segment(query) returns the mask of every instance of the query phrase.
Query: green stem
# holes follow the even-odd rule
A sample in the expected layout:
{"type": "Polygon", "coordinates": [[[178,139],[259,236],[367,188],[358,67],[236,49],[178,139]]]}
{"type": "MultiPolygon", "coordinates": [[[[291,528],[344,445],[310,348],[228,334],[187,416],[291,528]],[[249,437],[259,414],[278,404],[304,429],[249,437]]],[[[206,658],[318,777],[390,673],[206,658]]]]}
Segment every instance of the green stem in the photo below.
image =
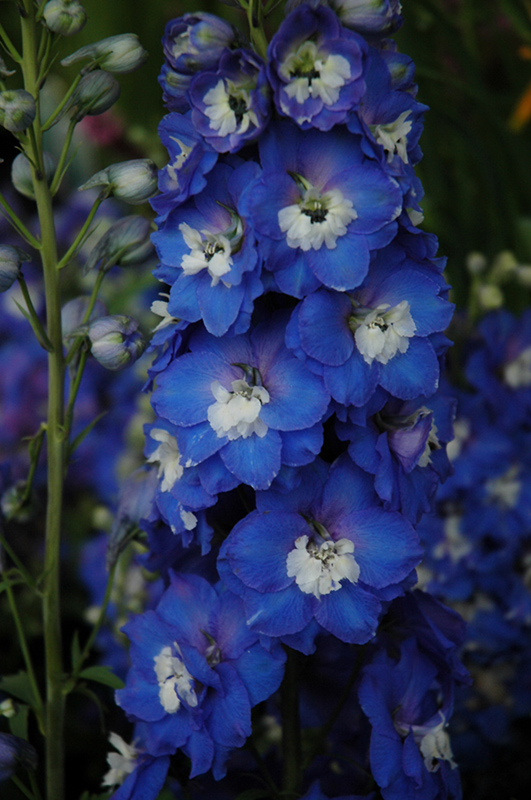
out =
{"type": "Polygon", "coordinates": [[[0,205],[4,211],[9,221],[22,238],[31,246],[36,249],[39,250],[41,246],[40,241],[34,237],[5,199],[0,191],[0,205]]]}
{"type": "Polygon", "coordinates": [[[31,587],[34,591],[36,588],[36,582],[20,560],[3,534],[2,528],[0,525],[0,542],[2,546],[11,559],[22,576],[27,586],[31,587]]]}
{"type": "Polygon", "coordinates": [[[25,785],[16,775],[11,775],[11,779],[20,791],[30,800],[36,800],[35,796],[25,785]]]}
{"type": "Polygon", "coordinates": [[[21,16],[22,39],[24,59],[22,65],[25,89],[36,98],[37,112],[30,138],[30,155],[33,166],[33,184],[41,232],[41,257],[44,276],[48,337],[54,350],[48,355],[48,404],[47,437],[48,487],[45,527],[45,545],[43,591],[43,627],[45,652],[46,698],[45,731],[46,735],[46,783],[48,800],[64,800],[64,698],[62,690],[63,670],[60,595],[60,558],[61,524],[64,466],[64,361],[62,339],[59,274],[57,269],[58,257],[51,196],[44,175],[41,125],[40,120],[37,51],[37,26],[35,18],[36,9],[33,0],[24,0],[25,16],[21,16]]]}
{"type": "Polygon", "coordinates": [[[79,83],[83,75],[78,74],[74,80],[59,104],[54,111],[42,126],[42,131],[44,132],[48,130],[54,123],[68,103],[79,83]]]}
{"type": "Polygon", "coordinates": [[[45,431],[45,427],[41,422],[41,428],[35,437],[33,437],[33,444],[34,446],[33,451],[30,443],[30,455],[31,461],[28,476],[26,483],[26,487],[22,501],[22,505],[26,503],[29,499],[32,491],[33,482],[39,459],[42,447],[45,431]]]}
{"type": "Polygon", "coordinates": [[[41,695],[36,679],[31,658],[27,644],[26,638],[11,585],[10,581],[7,579],[5,583],[8,600],[17,631],[18,639],[21,650],[28,675],[29,682],[34,696],[34,708],[39,724],[42,730],[42,717],[43,703],[41,695]]]}
{"type": "Polygon", "coordinates": [[[32,327],[39,342],[43,348],[49,352],[52,352],[53,347],[43,326],[36,312],[23,275],[22,274],[17,278],[22,291],[28,312],[32,322],[32,327]]]}
{"type": "Polygon", "coordinates": [[[20,54],[17,49],[14,45],[1,23],[0,24],[0,37],[3,41],[6,50],[12,58],[16,63],[21,63],[22,59],[20,54]]]}
{"type": "Polygon", "coordinates": [[[66,170],[65,166],[72,139],[76,124],[75,120],[70,120],[66,136],[63,145],[57,167],[50,188],[50,193],[52,197],[56,194],[66,170]]]}
{"type": "MultiPolygon", "coordinates": [[[[95,305],[105,274],[101,269],[98,273],[88,305],[81,323],[81,325],[86,324],[89,320],[95,305]]],[[[85,340],[85,336],[79,336],[74,342],[66,357],[66,364],[71,364],[75,358],[85,340]]]]}
{"type": "Polygon", "coordinates": [[[283,793],[294,795],[298,793],[302,780],[301,757],[301,733],[300,728],[298,652],[286,647],[287,655],[285,673],[281,688],[282,730],[282,741],[283,763],[282,785],[283,793]]]}
{"type": "Polygon", "coordinates": [[[87,218],[71,246],[62,258],[58,264],[57,269],[61,270],[67,266],[75,255],[78,249],[82,244],[100,205],[106,199],[106,195],[99,195],[95,201],[87,218]]]}
{"type": "Polygon", "coordinates": [[[266,60],[268,43],[263,27],[261,0],[250,0],[247,10],[247,16],[251,42],[256,52],[264,59],[266,60]]]}
{"type": "Polygon", "coordinates": [[[74,378],[70,384],[69,397],[65,417],[65,424],[64,428],[65,432],[65,440],[68,444],[72,426],[74,409],[75,403],[80,386],[88,354],[89,351],[85,350],[81,352],[79,363],[78,363],[74,378]]]}

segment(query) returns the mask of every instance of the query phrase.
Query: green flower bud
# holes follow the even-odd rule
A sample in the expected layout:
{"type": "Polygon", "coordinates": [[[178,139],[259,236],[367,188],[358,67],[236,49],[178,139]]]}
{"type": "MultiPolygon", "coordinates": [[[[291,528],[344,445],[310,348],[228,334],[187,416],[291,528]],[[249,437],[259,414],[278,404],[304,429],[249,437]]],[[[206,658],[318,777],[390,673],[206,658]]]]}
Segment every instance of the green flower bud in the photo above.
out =
{"type": "Polygon", "coordinates": [[[146,342],[138,329],[138,322],[132,318],[124,315],[113,315],[97,319],[89,325],[88,334],[91,344],[91,352],[98,362],[107,369],[117,371],[124,369],[137,360],[142,354],[146,346],[146,342]]]}
{"type": "Polygon", "coordinates": [[[106,272],[114,266],[126,267],[142,263],[152,254],[154,249],[150,239],[151,223],[145,218],[138,215],[133,215],[121,219],[110,226],[97,243],[90,254],[85,266],[85,274],[96,266],[100,262],[100,270],[106,272]]]}
{"type": "Polygon", "coordinates": [[[21,264],[26,261],[30,261],[31,257],[22,249],[16,246],[4,245],[0,245],[0,293],[9,289],[15,280],[19,278],[21,264]]]}
{"type": "Polygon", "coordinates": [[[147,58],[147,53],[141,45],[136,34],[123,34],[106,38],[98,42],[84,46],[61,61],[61,66],[69,66],[75,62],[88,58],[91,62],[83,71],[87,71],[97,66],[106,71],[120,73],[128,73],[140,68],[147,58]]]}
{"type": "Polygon", "coordinates": [[[499,287],[494,285],[484,285],[479,288],[478,295],[478,302],[481,309],[485,311],[491,311],[502,307],[504,303],[504,297],[499,287]]]}
{"type": "Polygon", "coordinates": [[[96,70],[83,76],[74,93],[70,106],[74,111],[73,117],[77,122],[87,115],[95,116],[103,113],[113,106],[119,97],[121,91],[120,84],[110,73],[100,70],[96,70]]]}
{"type": "Polygon", "coordinates": [[[36,107],[34,99],[30,93],[24,90],[9,90],[0,93],[0,124],[8,130],[15,133],[25,130],[33,123],[36,113],[36,107]]]}
{"type": "Polygon", "coordinates": [[[84,190],[100,186],[107,187],[107,192],[124,201],[134,205],[143,203],[157,192],[157,168],[154,162],[149,159],[138,159],[114,164],[98,172],[78,189],[84,190]]]}
{"type": "Polygon", "coordinates": [[[479,252],[473,251],[467,255],[466,261],[466,265],[469,272],[473,275],[478,275],[483,272],[484,272],[487,266],[487,259],[483,254],[479,252]]]}
{"type": "MultiPolygon", "coordinates": [[[[35,199],[31,167],[30,163],[24,153],[21,153],[13,160],[11,172],[11,179],[14,186],[18,192],[31,199],[35,199]]],[[[47,182],[51,182],[55,169],[55,162],[49,154],[44,153],[44,162],[45,178],[47,182]]]]}
{"type": "Polygon", "coordinates": [[[76,0],[50,0],[46,4],[43,11],[43,16],[45,23],[49,30],[66,37],[74,35],[84,28],[87,19],[87,15],[83,6],[76,0]]]}

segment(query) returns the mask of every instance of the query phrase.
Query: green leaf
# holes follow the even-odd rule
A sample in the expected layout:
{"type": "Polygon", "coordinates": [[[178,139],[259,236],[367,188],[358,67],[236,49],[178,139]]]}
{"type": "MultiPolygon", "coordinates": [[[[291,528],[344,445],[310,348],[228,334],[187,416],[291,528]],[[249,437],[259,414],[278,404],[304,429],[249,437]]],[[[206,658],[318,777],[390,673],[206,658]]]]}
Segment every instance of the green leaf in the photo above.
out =
{"type": "Polygon", "coordinates": [[[124,684],[122,680],[112,672],[110,668],[106,666],[93,666],[85,669],[80,673],[79,677],[87,679],[110,687],[114,689],[120,689],[124,687],[124,684]]]}
{"type": "Polygon", "coordinates": [[[75,672],[79,663],[81,656],[81,650],[79,642],[79,632],[76,630],[73,637],[71,648],[72,671],[75,672]]]}
{"type": "Polygon", "coordinates": [[[33,705],[34,697],[32,689],[26,672],[21,671],[15,675],[4,676],[0,681],[0,689],[13,696],[27,703],[31,706],[33,705]]]}
{"type": "Polygon", "coordinates": [[[28,705],[18,705],[17,709],[17,713],[8,719],[10,731],[13,735],[17,736],[27,741],[28,737],[28,716],[30,708],[28,705]]]}
{"type": "Polygon", "coordinates": [[[75,438],[70,445],[68,449],[68,456],[70,457],[76,449],[99,421],[107,414],[107,411],[103,411],[84,428],[75,438]]]}

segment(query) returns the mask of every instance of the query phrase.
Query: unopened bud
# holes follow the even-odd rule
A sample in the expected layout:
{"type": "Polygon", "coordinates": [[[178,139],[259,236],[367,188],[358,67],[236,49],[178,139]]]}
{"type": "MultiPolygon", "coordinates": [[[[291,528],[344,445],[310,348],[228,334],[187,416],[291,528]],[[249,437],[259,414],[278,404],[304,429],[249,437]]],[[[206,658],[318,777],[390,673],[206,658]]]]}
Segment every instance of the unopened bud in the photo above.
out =
{"type": "Polygon", "coordinates": [[[18,711],[18,707],[12,698],[7,698],[0,703],[0,715],[1,715],[8,719],[14,717],[18,711]]]}
{"type": "Polygon", "coordinates": [[[493,261],[490,273],[490,280],[496,283],[502,283],[506,281],[514,275],[518,266],[518,262],[512,251],[502,251],[497,255],[493,261]]]}
{"type": "Polygon", "coordinates": [[[154,162],[149,159],[139,159],[115,164],[100,171],[93,176],[78,189],[83,190],[90,189],[98,186],[107,187],[107,193],[134,205],[144,203],[157,192],[157,168],[154,162]]]}
{"type": "Polygon", "coordinates": [[[137,360],[143,353],[146,343],[142,335],[138,330],[138,322],[130,317],[123,315],[114,315],[100,318],[91,323],[88,329],[88,334],[91,344],[91,352],[98,362],[107,369],[117,371],[124,369],[137,360]]]}
{"type": "Polygon", "coordinates": [[[30,93],[22,89],[20,90],[8,90],[0,93],[0,124],[10,132],[15,133],[25,130],[33,123],[36,113],[36,107],[34,99],[30,93]]]}
{"type": "Polygon", "coordinates": [[[120,85],[111,73],[100,70],[96,70],[83,76],[74,93],[70,106],[75,111],[73,118],[79,122],[84,116],[95,116],[103,113],[113,106],[119,97],[121,90],[120,85]]]}
{"type": "Polygon", "coordinates": [[[91,63],[84,70],[89,70],[96,66],[103,70],[123,74],[132,72],[139,68],[145,61],[148,54],[141,45],[136,34],[121,34],[104,39],[100,41],[83,47],[61,61],[61,66],[67,66],[84,59],[90,59],[91,63]]]}
{"type": "Polygon", "coordinates": [[[26,253],[23,249],[15,246],[5,245],[0,245],[0,293],[9,289],[20,274],[20,268],[23,262],[31,260],[31,256],[26,253]]]}
{"type": "Polygon", "coordinates": [[[466,266],[469,272],[473,275],[477,275],[483,272],[487,265],[487,259],[482,253],[474,251],[468,254],[466,258],[466,266]]]}
{"type": "Polygon", "coordinates": [[[50,0],[46,4],[43,11],[43,16],[45,23],[49,30],[66,37],[74,35],[84,28],[87,19],[87,15],[83,6],[76,0],[50,0]]]}
{"type": "MultiPolygon", "coordinates": [[[[89,296],[81,296],[73,299],[67,302],[61,309],[61,316],[62,330],[64,338],[70,337],[83,323],[90,300],[89,296]]],[[[98,318],[107,314],[107,310],[103,301],[97,299],[88,321],[98,318]]]]}
{"type": "MultiPolygon", "coordinates": [[[[15,157],[12,164],[11,175],[12,183],[18,192],[31,199],[35,199],[31,165],[25,154],[21,153],[15,157]]],[[[55,169],[55,162],[49,154],[44,153],[43,156],[45,175],[44,176],[48,183],[52,179],[55,169]]]]}
{"type": "Polygon", "coordinates": [[[100,269],[106,272],[114,266],[126,267],[143,263],[154,251],[150,238],[151,223],[145,218],[138,215],[132,215],[119,220],[109,227],[97,243],[90,254],[85,266],[85,273],[94,268],[98,262],[101,262],[100,269]]]}
{"type": "Polygon", "coordinates": [[[531,265],[519,265],[516,270],[516,279],[520,285],[526,288],[531,288],[531,265]]]}
{"type": "Polygon", "coordinates": [[[1,55],[0,56],[0,77],[5,78],[3,77],[8,77],[14,75],[16,71],[14,70],[9,70],[6,65],[1,55]]]}
{"type": "Polygon", "coordinates": [[[36,769],[38,761],[37,753],[34,747],[20,737],[5,733],[0,733],[0,781],[9,778],[19,769],[36,769]]]}
{"type": "Polygon", "coordinates": [[[503,294],[498,286],[489,284],[480,287],[478,291],[478,303],[482,310],[487,311],[498,309],[504,305],[504,298],[503,294]]]}
{"type": "Polygon", "coordinates": [[[5,490],[0,499],[0,509],[6,519],[10,520],[12,519],[20,523],[26,523],[35,517],[37,507],[34,496],[26,500],[27,484],[25,480],[20,479],[5,490]]]}
{"type": "Polygon", "coordinates": [[[365,35],[388,35],[396,30],[402,24],[401,7],[399,0],[331,0],[330,4],[340,19],[343,25],[365,35]]]}

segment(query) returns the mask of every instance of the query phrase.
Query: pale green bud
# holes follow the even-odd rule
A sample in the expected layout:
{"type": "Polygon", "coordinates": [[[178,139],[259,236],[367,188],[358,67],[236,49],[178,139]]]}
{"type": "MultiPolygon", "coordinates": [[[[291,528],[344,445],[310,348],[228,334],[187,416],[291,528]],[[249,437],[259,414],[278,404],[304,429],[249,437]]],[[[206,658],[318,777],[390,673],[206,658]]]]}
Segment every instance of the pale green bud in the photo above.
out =
{"type": "Polygon", "coordinates": [[[73,118],[78,122],[86,116],[95,116],[103,113],[113,106],[119,97],[121,91],[120,84],[110,73],[100,70],[96,70],[83,76],[74,93],[70,106],[74,111],[73,118]]]}
{"type": "Polygon", "coordinates": [[[66,37],[74,35],[83,29],[87,19],[87,15],[83,6],[76,0],[50,0],[46,4],[43,11],[43,16],[45,23],[49,30],[66,37]]]}
{"type": "Polygon", "coordinates": [[[84,59],[90,59],[91,63],[86,67],[85,71],[97,66],[106,71],[120,73],[129,73],[139,68],[145,61],[148,54],[141,45],[136,34],[122,34],[107,38],[81,48],[61,61],[61,66],[67,66],[84,59]]]}
{"type": "Polygon", "coordinates": [[[493,262],[490,274],[490,280],[497,283],[502,283],[514,276],[518,265],[518,261],[512,252],[508,251],[501,251],[495,258],[493,262]]]}
{"type": "Polygon", "coordinates": [[[15,280],[17,280],[20,274],[20,268],[23,262],[31,260],[31,256],[27,254],[24,250],[16,246],[4,245],[0,245],[0,293],[9,289],[15,280]]]}
{"type": "Polygon", "coordinates": [[[15,133],[25,130],[33,123],[36,113],[36,107],[34,99],[30,93],[24,90],[8,90],[0,93],[0,124],[10,132],[15,133]]]}
{"type": "MultiPolygon", "coordinates": [[[[30,163],[24,153],[21,153],[13,160],[11,172],[11,179],[14,186],[18,192],[31,199],[35,199],[31,167],[30,163]]],[[[43,155],[45,178],[48,183],[52,179],[55,169],[55,162],[49,154],[45,153],[43,155]]]]}
{"type": "Polygon", "coordinates": [[[132,215],[119,220],[109,227],[97,243],[90,254],[85,266],[85,273],[94,268],[98,262],[101,262],[100,269],[106,272],[114,266],[126,267],[142,263],[152,254],[154,249],[150,239],[151,224],[149,220],[139,215],[132,215]]]}
{"type": "Polygon", "coordinates": [[[88,334],[91,344],[91,351],[96,360],[107,369],[117,371],[124,369],[137,360],[142,354],[146,346],[146,342],[138,329],[138,322],[132,318],[125,315],[113,315],[97,319],[89,325],[88,334]]]}
{"type": "Polygon", "coordinates": [[[482,253],[474,251],[468,254],[466,260],[466,265],[469,272],[473,275],[477,275],[481,273],[486,269],[487,263],[487,259],[482,253]]]}
{"type": "Polygon", "coordinates": [[[480,287],[478,291],[478,302],[482,310],[487,311],[498,309],[504,305],[504,297],[499,287],[494,285],[488,284],[480,287]]]}
{"type": "Polygon", "coordinates": [[[78,189],[84,190],[100,186],[107,187],[107,192],[124,201],[134,205],[143,203],[157,192],[157,177],[158,171],[154,162],[149,159],[138,159],[114,164],[98,172],[78,189]]]}
{"type": "Polygon", "coordinates": [[[517,267],[516,276],[518,283],[522,286],[526,288],[531,288],[531,265],[521,265],[517,267]]]}

